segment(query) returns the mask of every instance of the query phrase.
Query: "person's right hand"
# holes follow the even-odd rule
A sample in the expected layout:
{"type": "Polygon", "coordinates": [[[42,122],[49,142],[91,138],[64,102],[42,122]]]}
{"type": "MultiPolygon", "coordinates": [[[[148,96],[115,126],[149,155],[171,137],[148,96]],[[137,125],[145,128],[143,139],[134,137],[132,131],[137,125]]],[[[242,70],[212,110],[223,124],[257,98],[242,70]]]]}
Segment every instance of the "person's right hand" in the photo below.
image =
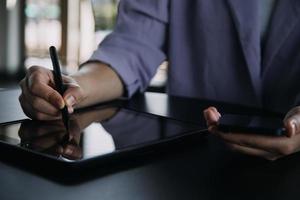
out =
{"type": "Polygon", "coordinates": [[[61,114],[60,109],[67,105],[69,113],[72,113],[76,105],[86,98],[83,90],[80,86],[76,80],[69,76],[63,76],[63,81],[67,89],[62,97],[55,89],[55,85],[53,77],[53,71],[40,67],[34,66],[29,69],[25,78],[20,82],[20,86],[22,90],[19,100],[22,108],[25,114],[29,117],[33,119],[42,120],[55,120],[61,118],[61,114]]]}

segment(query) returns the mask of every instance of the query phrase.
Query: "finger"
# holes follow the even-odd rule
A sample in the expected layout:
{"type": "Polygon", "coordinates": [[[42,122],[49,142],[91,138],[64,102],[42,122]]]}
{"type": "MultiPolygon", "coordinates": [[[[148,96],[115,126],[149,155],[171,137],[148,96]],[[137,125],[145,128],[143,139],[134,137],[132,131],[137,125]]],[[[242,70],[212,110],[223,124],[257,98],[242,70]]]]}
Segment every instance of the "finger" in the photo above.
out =
{"type": "MultiPolygon", "coordinates": [[[[42,126],[36,125],[36,122],[28,124],[23,122],[19,131],[19,135],[22,139],[23,140],[31,140],[32,138],[36,138],[44,136],[49,134],[53,134],[56,132],[63,132],[65,131],[65,127],[63,125],[57,126],[42,126]]],[[[57,138],[57,141],[60,141],[60,138],[57,138]]]]}
{"type": "Polygon", "coordinates": [[[25,101],[27,101],[32,107],[32,108],[38,112],[39,112],[56,117],[59,117],[61,111],[48,102],[41,98],[36,96],[32,96],[27,89],[24,89],[22,94],[24,97],[25,101]]]}
{"type": "Polygon", "coordinates": [[[277,159],[281,157],[281,156],[277,154],[271,153],[270,152],[259,149],[251,148],[252,147],[247,147],[236,144],[230,143],[226,143],[229,147],[232,150],[236,152],[237,152],[248,155],[253,156],[261,157],[266,159],[268,160],[272,160],[272,161],[277,159]]]}
{"type": "Polygon", "coordinates": [[[237,144],[242,146],[254,148],[264,150],[269,152],[272,153],[284,155],[288,155],[297,151],[299,151],[300,135],[300,134],[296,135],[292,139],[288,137],[280,137],[276,136],[276,137],[261,135],[254,134],[232,133],[224,133],[218,132],[217,134],[224,140],[227,142],[237,144]]]}
{"type": "Polygon", "coordinates": [[[76,105],[77,101],[73,95],[74,94],[66,94],[68,95],[64,96],[64,99],[66,104],[68,108],[68,112],[71,113],[75,110],[74,109],[73,107],[76,105]]]}
{"type": "Polygon", "coordinates": [[[39,122],[39,124],[36,123],[36,121],[29,120],[25,120],[24,123],[23,121],[19,130],[19,137],[23,140],[29,140],[33,138],[38,137],[51,133],[58,131],[63,131],[65,128],[61,120],[55,121],[47,121],[47,123],[39,122]],[[54,122],[56,123],[51,123],[54,122]]]}
{"type": "Polygon", "coordinates": [[[292,108],[286,115],[284,119],[285,120],[295,114],[300,113],[300,106],[299,106],[292,108]]]}
{"type": "Polygon", "coordinates": [[[73,159],[78,159],[82,157],[82,152],[80,147],[68,144],[69,145],[66,145],[64,149],[63,154],[66,158],[73,159]]]}
{"type": "Polygon", "coordinates": [[[56,116],[52,116],[44,113],[35,111],[31,104],[29,104],[27,100],[26,101],[24,95],[20,95],[19,100],[21,103],[22,101],[21,106],[24,112],[29,118],[43,121],[44,120],[56,120],[61,118],[61,115],[56,116]]]}
{"type": "Polygon", "coordinates": [[[83,94],[82,90],[78,85],[74,84],[68,84],[67,86],[67,90],[65,92],[63,96],[63,98],[65,102],[68,107],[68,108],[72,108],[76,106],[76,104],[80,103],[83,99],[83,94]]]}
{"type": "Polygon", "coordinates": [[[69,115],[70,113],[71,115],[74,111],[74,108],[72,107],[67,107],[69,115]]]}
{"type": "Polygon", "coordinates": [[[38,111],[46,114],[54,116],[58,116],[60,113],[59,109],[58,109],[48,102],[41,98],[36,96],[32,96],[30,92],[26,86],[25,84],[20,84],[22,91],[22,96],[23,94],[25,98],[32,106],[34,108],[38,111]]]}
{"type": "Polygon", "coordinates": [[[284,126],[286,130],[286,135],[289,137],[291,137],[295,135],[296,133],[296,122],[292,119],[290,118],[285,121],[284,122],[284,126]]]}
{"type": "Polygon", "coordinates": [[[31,117],[33,117],[33,119],[44,120],[56,120],[61,118],[61,111],[54,107],[50,104],[42,99],[38,97],[27,97],[23,92],[18,100],[23,103],[20,104],[24,104],[24,109],[28,112],[26,113],[31,113],[31,117]],[[43,118],[39,118],[38,116],[40,115],[37,113],[41,113],[41,115],[47,116],[49,117],[43,118]]]}
{"type": "Polygon", "coordinates": [[[216,125],[212,125],[208,127],[208,131],[216,135],[218,135],[222,133],[218,131],[218,126],[216,125]]]}
{"type": "Polygon", "coordinates": [[[46,148],[39,149],[39,151],[45,154],[48,154],[56,156],[60,155],[60,153],[58,152],[60,148],[60,145],[59,144],[55,144],[46,148]]]}
{"type": "Polygon", "coordinates": [[[211,106],[204,110],[204,113],[210,111],[214,113],[218,118],[222,116],[221,115],[215,107],[211,106]]]}
{"type": "Polygon", "coordinates": [[[284,121],[284,125],[287,131],[287,136],[291,137],[298,133],[300,133],[300,113],[298,112],[294,112],[293,115],[291,115],[285,118],[284,121]]]}
{"type": "Polygon", "coordinates": [[[215,116],[221,117],[221,115],[218,111],[216,107],[215,107],[212,106],[208,108],[210,109],[217,115],[215,116]]]}
{"type": "Polygon", "coordinates": [[[35,96],[37,96],[45,100],[51,104],[55,107],[59,109],[61,109],[65,106],[64,101],[62,97],[56,90],[49,86],[49,82],[52,81],[46,76],[41,73],[35,72],[30,75],[27,82],[28,91],[35,96]]]}
{"type": "Polygon", "coordinates": [[[46,149],[51,147],[59,143],[61,141],[57,138],[61,138],[64,133],[64,130],[60,131],[52,132],[47,132],[49,133],[38,137],[32,138],[32,140],[30,142],[32,146],[33,147],[37,148],[41,148],[46,149]]]}
{"type": "Polygon", "coordinates": [[[77,119],[75,118],[71,118],[70,121],[69,135],[72,140],[74,140],[79,144],[81,139],[82,129],[81,127],[80,129],[80,125],[77,119]]]}
{"type": "Polygon", "coordinates": [[[218,112],[214,107],[210,107],[206,109],[206,111],[205,109],[203,113],[207,123],[207,127],[208,126],[216,125],[218,122],[221,115],[218,112]]]}

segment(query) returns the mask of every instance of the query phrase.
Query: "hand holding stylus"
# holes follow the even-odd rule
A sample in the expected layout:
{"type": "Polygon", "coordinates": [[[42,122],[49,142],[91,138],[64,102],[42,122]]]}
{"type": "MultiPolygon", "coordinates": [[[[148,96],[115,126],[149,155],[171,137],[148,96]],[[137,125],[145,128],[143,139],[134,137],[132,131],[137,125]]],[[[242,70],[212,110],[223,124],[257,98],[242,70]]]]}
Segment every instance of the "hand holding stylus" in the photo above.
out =
{"type": "Polygon", "coordinates": [[[67,89],[63,95],[63,97],[55,88],[54,77],[52,71],[42,67],[32,66],[28,71],[26,76],[20,83],[21,88],[22,92],[19,98],[20,103],[25,114],[29,117],[33,119],[42,120],[52,120],[61,119],[61,114],[60,109],[67,105],[69,113],[72,113],[75,105],[83,99],[85,95],[81,87],[75,79],[69,76],[63,76],[62,78],[64,83],[67,87],[67,89]]]}

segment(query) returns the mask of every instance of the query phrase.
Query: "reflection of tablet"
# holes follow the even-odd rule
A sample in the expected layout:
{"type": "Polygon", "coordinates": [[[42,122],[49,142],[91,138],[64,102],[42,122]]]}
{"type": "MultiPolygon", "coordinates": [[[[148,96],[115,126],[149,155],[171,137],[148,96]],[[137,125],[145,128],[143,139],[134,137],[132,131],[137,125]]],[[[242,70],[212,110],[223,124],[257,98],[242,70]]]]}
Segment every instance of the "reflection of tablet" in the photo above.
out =
{"type": "Polygon", "coordinates": [[[0,147],[4,150],[9,150],[17,156],[21,154],[57,163],[68,166],[82,166],[91,163],[98,163],[104,164],[108,161],[116,161],[127,156],[133,157],[153,150],[166,144],[170,144],[173,141],[181,141],[188,136],[193,136],[201,134],[205,128],[195,124],[186,123],[150,114],[142,113],[122,108],[110,107],[104,108],[96,108],[92,110],[78,113],[73,116],[70,122],[70,133],[66,134],[62,122],[39,122],[30,120],[26,120],[19,123],[9,124],[3,124],[0,128],[0,147]]]}

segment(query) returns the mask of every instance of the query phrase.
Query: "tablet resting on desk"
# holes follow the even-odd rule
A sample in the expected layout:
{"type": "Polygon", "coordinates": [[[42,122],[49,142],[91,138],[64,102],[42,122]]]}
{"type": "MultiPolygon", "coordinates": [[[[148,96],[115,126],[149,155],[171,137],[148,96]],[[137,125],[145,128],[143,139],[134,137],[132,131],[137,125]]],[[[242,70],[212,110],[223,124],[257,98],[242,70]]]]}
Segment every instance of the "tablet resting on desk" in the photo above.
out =
{"type": "Polygon", "coordinates": [[[155,150],[155,148],[164,144],[169,144],[173,141],[180,140],[188,136],[198,135],[203,133],[203,128],[199,125],[188,123],[153,115],[113,106],[105,106],[91,109],[87,111],[76,113],[70,119],[70,126],[69,133],[66,133],[63,123],[60,121],[42,122],[27,120],[12,124],[2,124],[0,127],[0,148],[4,149],[7,148],[13,149],[17,153],[23,153],[48,160],[65,165],[81,166],[90,163],[101,163],[105,164],[108,161],[117,160],[122,157],[140,155],[146,152],[155,150]]]}

